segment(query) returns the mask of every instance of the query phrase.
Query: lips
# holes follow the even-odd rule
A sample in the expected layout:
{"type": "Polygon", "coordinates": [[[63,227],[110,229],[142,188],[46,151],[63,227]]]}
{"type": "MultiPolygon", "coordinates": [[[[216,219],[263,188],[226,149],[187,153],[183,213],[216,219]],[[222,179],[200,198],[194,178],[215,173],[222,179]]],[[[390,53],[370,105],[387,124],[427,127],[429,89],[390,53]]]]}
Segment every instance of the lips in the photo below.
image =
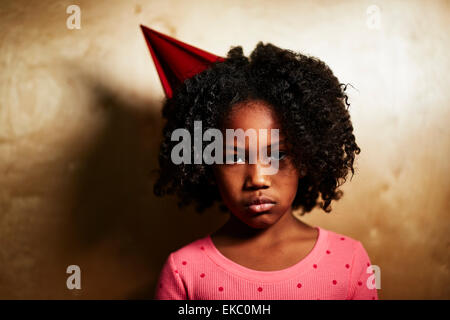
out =
{"type": "Polygon", "coordinates": [[[258,213],[270,210],[271,208],[275,206],[276,202],[270,198],[266,196],[261,196],[257,197],[253,197],[249,199],[250,200],[246,202],[246,206],[251,212],[258,213]]]}

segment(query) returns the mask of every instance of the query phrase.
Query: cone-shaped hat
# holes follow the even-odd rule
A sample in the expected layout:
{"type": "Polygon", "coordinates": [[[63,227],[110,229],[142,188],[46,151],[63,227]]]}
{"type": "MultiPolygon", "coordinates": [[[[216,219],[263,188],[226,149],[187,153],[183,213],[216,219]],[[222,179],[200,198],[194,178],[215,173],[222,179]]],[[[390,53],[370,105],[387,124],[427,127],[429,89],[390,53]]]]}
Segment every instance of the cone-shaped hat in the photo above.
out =
{"type": "Polygon", "coordinates": [[[165,93],[168,98],[172,97],[173,91],[176,87],[184,82],[188,78],[207,69],[212,63],[224,61],[225,59],[192,46],[154,30],[141,25],[142,30],[158,73],[165,93]]]}

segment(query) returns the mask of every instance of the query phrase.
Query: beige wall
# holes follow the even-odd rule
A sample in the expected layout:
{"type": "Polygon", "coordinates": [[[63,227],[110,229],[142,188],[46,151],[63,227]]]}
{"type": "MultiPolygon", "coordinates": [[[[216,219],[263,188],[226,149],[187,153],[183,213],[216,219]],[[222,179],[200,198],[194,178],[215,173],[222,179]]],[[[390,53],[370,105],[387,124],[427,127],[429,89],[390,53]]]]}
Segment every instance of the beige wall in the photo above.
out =
{"type": "Polygon", "coordinates": [[[248,1],[34,1],[2,0],[0,7],[0,298],[86,298],[152,298],[155,281],[162,263],[169,252],[219,226],[225,219],[213,209],[202,217],[190,210],[178,211],[172,199],[157,199],[151,194],[161,127],[160,110],[163,93],[139,27],[141,23],[219,55],[225,55],[231,45],[242,45],[247,55],[259,40],[317,56],[329,64],[342,83],[351,83],[356,89],[349,87],[352,117],[358,142],[362,152],[356,163],[357,174],[343,186],[344,198],[335,204],[330,216],[317,209],[302,220],[361,240],[374,263],[381,267],[381,299],[450,298],[449,263],[449,166],[450,146],[449,133],[450,71],[449,50],[450,6],[448,1],[340,1],[248,1]],[[82,290],[71,292],[66,287],[66,266],[78,264],[82,271],[82,290]],[[68,30],[66,6],[77,3],[81,9],[81,30],[68,30]],[[374,29],[377,13],[365,13],[372,3],[379,9],[379,28],[374,29]]]}

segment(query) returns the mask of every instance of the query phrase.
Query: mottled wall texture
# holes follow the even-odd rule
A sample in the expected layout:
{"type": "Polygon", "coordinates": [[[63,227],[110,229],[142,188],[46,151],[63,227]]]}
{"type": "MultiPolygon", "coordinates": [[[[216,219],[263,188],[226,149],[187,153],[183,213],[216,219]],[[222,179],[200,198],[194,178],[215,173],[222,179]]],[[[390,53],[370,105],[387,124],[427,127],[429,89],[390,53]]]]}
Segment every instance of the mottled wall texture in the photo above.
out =
{"type": "Polygon", "coordinates": [[[363,150],[356,162],[356,175],[342,187],[345,196],[334,204],[330,215],[318,209],[299,219],[358,239],[363,243],[373,262],[381,268],[381,299],[450,299],[449,240],[450,75],[450,32],[450,5],[448,1],[367,1],[363,0],[281,1],[158,1],[49,1],[1,0],[0,8],[0,298],[19,299],[117,299],[152,298],[157,276],[168,253],[220,226],[227,219],[216,207],[200,217],[192,208],[179,211],[173,198],[156,198],[152,193],[162,123],[160,114],[163,92],[139,26],[143,24],[224,57],[231,46],[242,45],[246,54],[252,51],[258,41],[271,42],[276,45],[319,57],[329,65],[342,83],[349,83],[350,110],[358,143],[363,150]],[[81,266],[82,290],[67,290],[68,265],[81,266]],[[81,8],[81,29],[68,29],[66,8],[74,4],[81,8]]]}

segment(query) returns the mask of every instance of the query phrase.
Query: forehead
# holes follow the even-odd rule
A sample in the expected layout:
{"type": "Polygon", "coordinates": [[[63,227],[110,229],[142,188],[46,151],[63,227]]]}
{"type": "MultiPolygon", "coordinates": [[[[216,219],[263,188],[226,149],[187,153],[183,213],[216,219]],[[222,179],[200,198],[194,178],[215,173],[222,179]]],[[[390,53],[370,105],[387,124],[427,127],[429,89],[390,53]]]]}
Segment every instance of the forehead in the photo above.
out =
{"type": "Polygon", "coordinates": [[[224,122],[224,128],[229,129],[236,129],[240,128],[244,130],[251,129],[257,130],[260,129],[280,129],[280,137],[281,135],[281,130],[279,120],[277,115],[273,108],[266,102],[258,100],[254,100],[250,101],[242,102],[233,106],[230,111],[224,122]]]}
{"type": "Polygon", "coordinates": [[[255,132],[255,145],[250,145],[250,140],[245,138],[245,142],[235,137],[234,141],[227,138],[225,144],[228,146],[238,146],[244,148],[256,148],[263,145],[275,145],[278,143],[282,144],[285,140],[284,136],[281,129],[278,117],[273,107],[263,101],[254,101],[240,103],[233,106],[224,122],[223,133],[225,129],[232,129],[234,130],[241,129],[245,132],[250,129],[255,132]],[[273,136],[273,129],[278,129],[278,135],[273,136]],[[264,131],[259,131],[263,129],[266,130],[264,135],[264,131]]]}

